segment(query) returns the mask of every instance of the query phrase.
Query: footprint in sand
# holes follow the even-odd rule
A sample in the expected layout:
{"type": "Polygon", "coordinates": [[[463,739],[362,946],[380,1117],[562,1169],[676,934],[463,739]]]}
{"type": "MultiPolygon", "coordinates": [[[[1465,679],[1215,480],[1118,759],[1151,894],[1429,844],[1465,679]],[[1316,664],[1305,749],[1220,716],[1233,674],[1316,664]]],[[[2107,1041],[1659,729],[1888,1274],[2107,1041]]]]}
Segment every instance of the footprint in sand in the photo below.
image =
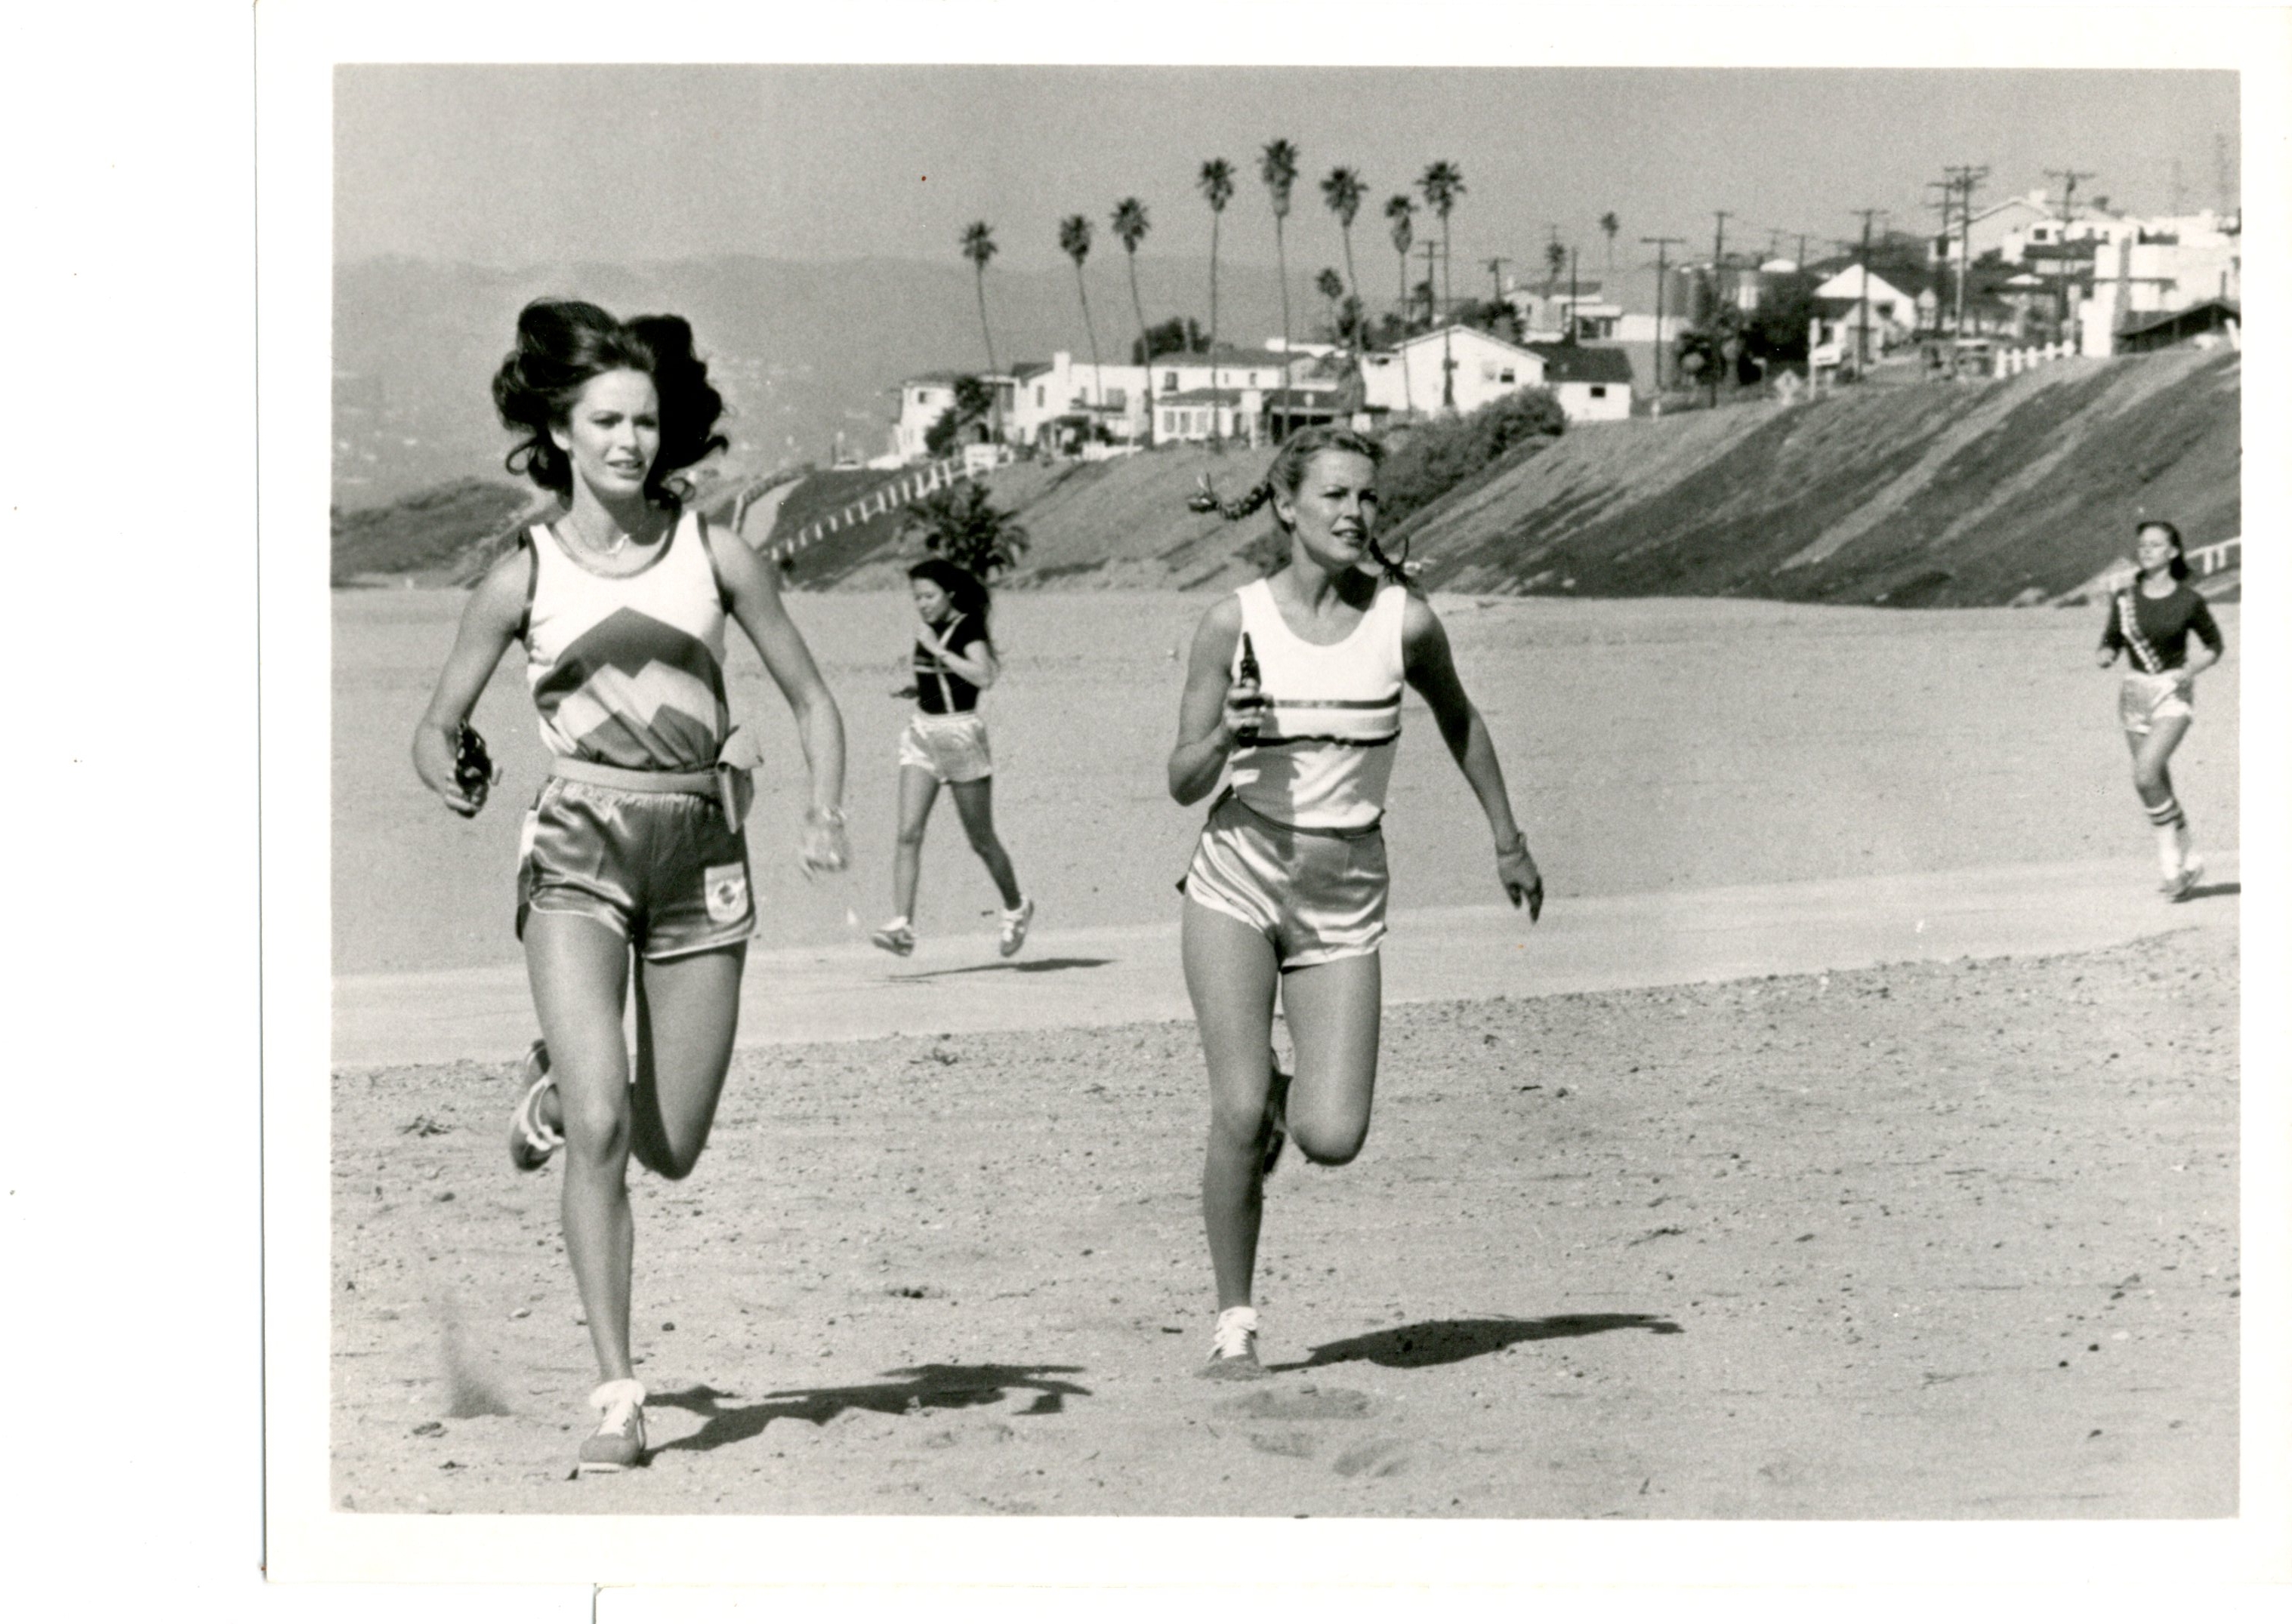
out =
{"type": "MultiPolygon", "coordinates": [[[[1378,1408],[1368,1394],[1348,1388],[1323,1389],[1310,1387],[1296,1390],[1258,1389],[1228,1399],[1216,1406],[1221,1413],[1249,1420],[1301,1422],[1364,1419],[1378,1408]]],[[[1409,1459],[1402,1440],[1386,1437],[1350,1444],[1332,1463],[1341,1476],[1389,1476],[1401,1470],[1409,1459]]],[[[1298,1459],[1314,1459],[1328,1439],[1313,1427],[1295,1426],[1246,1432],[1245,1436],[1251,1447],[1262,1453],[1298,1459]]]]}

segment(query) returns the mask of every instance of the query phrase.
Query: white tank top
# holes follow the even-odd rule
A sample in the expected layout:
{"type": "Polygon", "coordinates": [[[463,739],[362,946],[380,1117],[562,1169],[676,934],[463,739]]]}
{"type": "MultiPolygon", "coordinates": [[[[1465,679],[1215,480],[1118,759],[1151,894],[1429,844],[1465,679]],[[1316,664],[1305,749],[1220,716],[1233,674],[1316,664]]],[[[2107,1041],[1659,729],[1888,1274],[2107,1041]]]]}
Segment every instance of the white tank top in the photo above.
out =
{"type": "Polygon", "coordinates": [[[1276,822],[1312,828],[1365,828],[1381,817],[1400,729],[1404,671],[1403,631],[1408,591],[1403,586],[1383,583],[1358,626],[1342,641],[1328,647],[1308,643],[1289,630],[1272,598],[1270,582],[1261,579],[1238,591],[1243,629],[1251,639],[1270,709],[1256,741],[1239,746],[1229,758],[1229,784],[1245,805],[1276,822]]]}

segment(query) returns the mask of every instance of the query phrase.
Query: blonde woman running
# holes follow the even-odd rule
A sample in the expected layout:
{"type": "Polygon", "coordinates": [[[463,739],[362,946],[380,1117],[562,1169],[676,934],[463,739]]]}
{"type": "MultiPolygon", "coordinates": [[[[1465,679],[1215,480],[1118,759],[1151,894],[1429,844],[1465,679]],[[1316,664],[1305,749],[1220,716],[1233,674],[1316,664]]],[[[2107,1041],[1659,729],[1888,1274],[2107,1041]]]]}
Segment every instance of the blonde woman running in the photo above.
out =
{"type": "Polygon", "coordinates": [[[1212,1109],[1201,1193],[1219,1308],[1206,1377],[1230,1379],[1261,1377],[1252,1292],[1265,1179],[1287,1137],[1312,1162],[1340,1166],[1358,1154],[1368,1130],[1378,1054],[1387,875],[1381,818],[1400,725],[1403,683],[1424,697],[1489,825],[1496,879],[1511,903],[1539,916],[1544,884],[1511,808],[1495,748],[1455,669],[1441,620],[1375,543],[1378,444],[1352,430],[1310,427],[1285,441],[1263,482],[1239,502],[1222,504],[1207,488],[1192,505],[1238,519],[1269,502],[1288,543],[1287,562],[1207,612],[1193,641],[1167,786],[1181,804],[1198,802],[1223,780],[1182,884],[1182,959],[1207,1061],[1212,1109]],[[1270,1040],[1277,994],[1286,1010],[1295,1049],[1295,1079],[1275,1073],[1270,1040]]]}

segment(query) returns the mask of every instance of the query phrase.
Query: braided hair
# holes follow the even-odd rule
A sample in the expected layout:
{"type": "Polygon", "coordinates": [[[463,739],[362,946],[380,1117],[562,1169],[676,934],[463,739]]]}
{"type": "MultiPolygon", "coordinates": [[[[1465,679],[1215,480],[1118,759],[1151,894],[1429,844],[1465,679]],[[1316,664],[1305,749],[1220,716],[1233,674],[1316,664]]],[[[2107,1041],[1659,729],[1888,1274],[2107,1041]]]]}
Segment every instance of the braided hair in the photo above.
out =
{"type": "MultiPolygon", "coordinates": [[[[1384,446],[1371,436],[1349,428],[1326,424],[1307,426],[1293,431],[1279,446],[1263,478],[1239,499],[1228,501],[1219,498],[1207,472],[1200,476],[1198,488],[1188,500],[1189,510],[1199,513],[1218,513],[1230,521],[1240,521],[1271,501],[1277,494],[1293,499],[1313,457],[1323,451],[1336,451],[1364,456],[1374,465],[1381,464],[1384,446]]],[[[1399,561],[1386,555],[1372,534],[1366,538],[1367,549],[1378,566],[1383,579],[1396,584],[1408,585],[1405,544],[1399,561]]]]}

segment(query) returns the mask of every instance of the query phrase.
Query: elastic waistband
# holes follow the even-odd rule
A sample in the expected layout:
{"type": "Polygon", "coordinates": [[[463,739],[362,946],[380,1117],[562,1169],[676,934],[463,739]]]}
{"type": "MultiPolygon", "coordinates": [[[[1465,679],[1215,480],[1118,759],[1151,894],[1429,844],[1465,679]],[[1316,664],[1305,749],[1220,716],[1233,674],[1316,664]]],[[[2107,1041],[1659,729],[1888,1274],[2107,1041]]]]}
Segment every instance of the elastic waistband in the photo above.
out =
{"type": "Polygon", "coordinates": [[[553,759],[550,770],[553,776],[603,787],[642,792],[682,793],[714,796],[717,793],[717,772],[714,769],[687,772],[639,771],[560,756],[553,759]]]}
{"type": "Polygon", "coordinates": [[[1213,816],[1221,807],[1231,804],[1255,821],[1285,833],[1357,840],[1380,833],[1384,814],[1381,808],[1375,818],[1364,824],[1342,826],[1313,826],[1295,824],[1271,817],[1251,805],[1229,785],[1210,809],[1213,816]]]}

